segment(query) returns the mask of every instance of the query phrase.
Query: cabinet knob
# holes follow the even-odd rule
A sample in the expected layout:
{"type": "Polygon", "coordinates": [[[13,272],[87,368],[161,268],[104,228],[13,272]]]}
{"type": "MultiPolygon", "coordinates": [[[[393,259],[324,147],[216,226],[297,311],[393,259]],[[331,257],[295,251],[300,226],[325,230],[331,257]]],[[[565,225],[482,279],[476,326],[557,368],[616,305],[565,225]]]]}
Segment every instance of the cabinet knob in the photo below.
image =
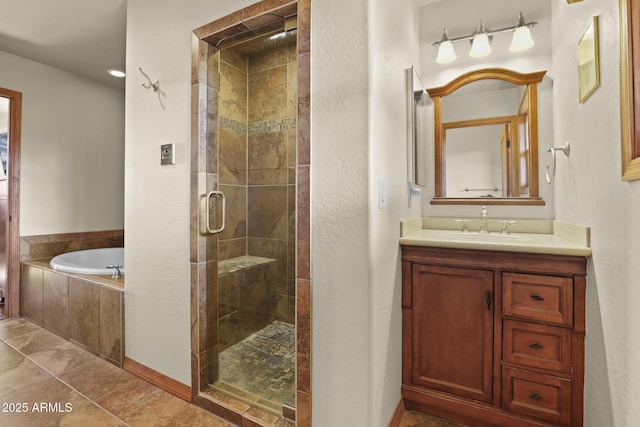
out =
{"type": "Polygon", "coordinates": [[[538,295],[537,295],[533,294],[535,295],[530,295],[530,298],[537,301],[544,301],[544,298],[538,295]]]}
{"type": "Polygon", "coordinates": [[[530,344],[529,347],[533,349],[542,349],[543,347],[543,345],[536,343],[532,343],[534,344],[530,344]]]}

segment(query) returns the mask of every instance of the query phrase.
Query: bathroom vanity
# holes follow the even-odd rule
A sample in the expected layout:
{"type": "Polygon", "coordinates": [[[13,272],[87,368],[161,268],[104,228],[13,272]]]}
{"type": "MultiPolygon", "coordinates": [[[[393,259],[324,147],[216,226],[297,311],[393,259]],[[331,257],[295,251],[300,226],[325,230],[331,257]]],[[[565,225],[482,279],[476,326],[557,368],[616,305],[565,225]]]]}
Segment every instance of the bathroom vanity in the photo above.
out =
{"type": "Polygon", "coordinates": [[[518,221],[510,234],[501,234],[498,220],[489,221],[490,234],[474,233],[479,224],[471,223],[471,232],[461,232],[453,219],[422,218],[403,223],[401,235],[402,255],[403,366],[402,395],[405,407],[471,425],[526,426],[558,425],[582,426],[583,396],[586,280],[587,257],[591,255],[588,228],[551,221],[518,221]]]}

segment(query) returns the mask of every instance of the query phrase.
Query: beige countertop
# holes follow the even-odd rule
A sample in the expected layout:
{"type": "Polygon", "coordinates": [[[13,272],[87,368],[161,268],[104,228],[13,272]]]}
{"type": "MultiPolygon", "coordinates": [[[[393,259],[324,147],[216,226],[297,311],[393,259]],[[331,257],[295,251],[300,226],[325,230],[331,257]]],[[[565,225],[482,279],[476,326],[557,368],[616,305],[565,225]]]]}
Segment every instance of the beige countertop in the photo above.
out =
{"type": "Polygon", "coordinates": [[[401,221],[400,245],[407,245],[501,251],[583,256],[588,257],[592,254],[590,246],[590,228],[553,220],[518,220],[510,226],[511,235],[500,235],[501,226],[500,219],[489,219],[488,223],[490,234],[479,234],[479,219],[472,220],[470,226],[471,232],[461,232],[461,225],[455,222],[456,218],[424,217],[401,221]]]}

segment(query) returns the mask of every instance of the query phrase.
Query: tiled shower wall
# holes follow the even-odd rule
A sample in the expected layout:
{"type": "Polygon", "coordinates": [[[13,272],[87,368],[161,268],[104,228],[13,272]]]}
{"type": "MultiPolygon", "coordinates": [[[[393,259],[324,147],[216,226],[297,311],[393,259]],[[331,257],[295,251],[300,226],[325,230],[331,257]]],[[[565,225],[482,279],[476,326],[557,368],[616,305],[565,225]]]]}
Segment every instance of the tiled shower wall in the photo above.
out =
{"type": "MultiPolygon", "coordinates": [[[[234,400],[229,396],[213,396],[206,391],[216,359],[206,357],[214,352],[217,328],[212,328],[217,312],[209,308],[218,304],[206,304],[217,299],[217,286],[211,286],[217,273],[217,237],[208,236],[203,229],[204,209],[204,193],[218,187],[217,150],[217,127],[209,127],[210,123],[218,123],[217,109],[210,108],[218,100],[217,63],[209,53],[210,49],[228,36],[297,14],[298,22],[297,73],[297,156],[296,259],[295,326],[296,340],[296,426],[309,427],[311,423],[311,307],[312,283],[311,279],[310,178],[311,166],[310,105],[311,0],[263,0],[194,30],[192,50],[192,131],[191,218],[191,282],[192,368],[193,402],[239,425],[244,423],[255,424],[255,408],[234,400]],[[233,409],[227,402],[233,401],[233,409]]],[[[294,155],[287,160],[293,163],[294,155]]]]}
{"type": "Polygon", "coordinates": [[[276,320],[294,323],[295,303],[295,202],[296,120],[296,49],[293,45],[267,49],[254,53],[245,53],[237,49],[226,49],[212,54],[209,64],[211,77],[218,69],[220,78],[218,129],[219,159],[219,188],[227,198],[226,228],[218,237],[218,261],[246,255],[258,256],[275,260],[275,277],[272,269],[253,268],[251,274],[237,274],[220,276],[218,281],[219,325],[219,351],[276,320]]]}

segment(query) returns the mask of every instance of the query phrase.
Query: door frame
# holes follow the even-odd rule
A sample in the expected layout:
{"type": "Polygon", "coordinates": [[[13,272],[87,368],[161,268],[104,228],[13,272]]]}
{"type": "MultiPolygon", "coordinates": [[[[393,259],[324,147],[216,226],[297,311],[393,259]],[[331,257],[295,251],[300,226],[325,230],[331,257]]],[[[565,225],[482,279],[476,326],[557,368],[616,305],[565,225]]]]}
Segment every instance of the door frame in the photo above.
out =
{"type": "Polygon", "coordinates": [[[9,99],[9,127],[8,150],[8,200],[7,259],[7,274],[5,294],[5,316],[10,317],[16,317],[20,315],[20,291],[19,228],[19,210],[21,147],[22,97],[22,93],[0,87],[0,97],[9,99]]]}

